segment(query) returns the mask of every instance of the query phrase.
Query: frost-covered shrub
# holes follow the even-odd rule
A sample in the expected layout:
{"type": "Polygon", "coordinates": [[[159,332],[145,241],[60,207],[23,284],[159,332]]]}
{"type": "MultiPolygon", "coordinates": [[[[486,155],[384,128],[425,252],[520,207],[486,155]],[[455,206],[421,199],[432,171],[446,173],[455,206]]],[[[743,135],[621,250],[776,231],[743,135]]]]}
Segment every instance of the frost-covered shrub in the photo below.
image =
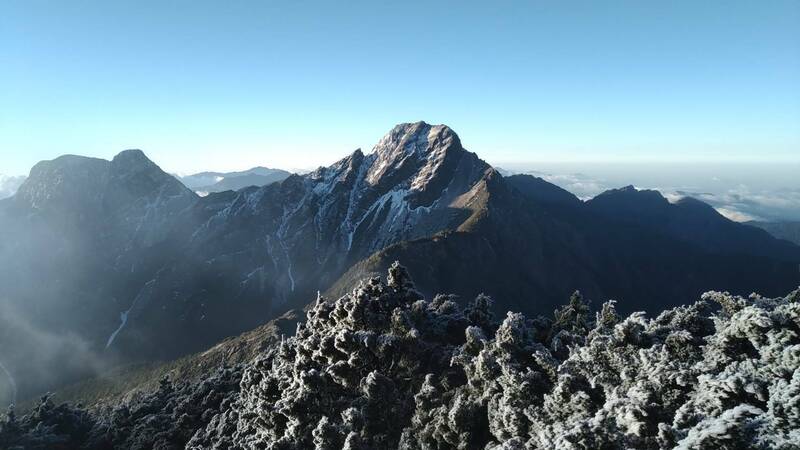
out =
{"type": "Polygon", "coordinates": [[[441,295],[428,302],[419,297],[402,266],[392,266],[386,285],[373,278],[336,302],[319,301],[308,314],[308,320],[293,337],[246,369],[239,399],[193,438],[190,447],[295,449],[308,448],[392,449],[655,448],[793,448],[800,440],[800,308],[796,292],[783,299],[742,298],[720,293],[708,293],[697,303],[665,311],[653,320],[640,313],[622,319],[608,301],[593,318],[585,301],[577,292],[552,318],[529,319],[511,312],[499,323],[491,316],[491,300],[482,295],[465,309],[459,308],[453,298],[441,295]]]}
{"type": "Polygon", "coordinates": [[[73,408],[66,404],[54,405],[50,396],[44,396],[37,407],[28,414],[18,418],[15,413],[13,406],[9,408],[4,421],[0,421],[0,449],[7,450],[71,450],[81,448],[104,448],[101,446],[90,446],[85,443],[94,440],[93,432],[97,425],[96,418],[81,408],[73,408]]]}
{"type": "Polygon", "coordinates": [[[293,337],[281,342],[241,370],[223,372],[202,383],[178,387],[166,382],[159,390],[99,414],[51,405],[23,419],[8,419],[0,429],[0,442],[33,448],[48,439],[65,448],[178,448],[203,449],[436,449],[687,449],[800,449],[800,289],[783,298],[739,297],[717,292],[706,293],[698,302],[662,312],[652,320],[639,312],[622,319],[609,301],[592,314],[586,301],[577,293],[550,318],[529,318],[511,311],[498,320],[492,315],[491,298],[480,296],[463,309],[452,296],[440,295],[429,301],[416,292],[406,270],[394,264],[385,283],[376,278],[361,283],[352,293],[332,302],[319,299],[293,337]]]}
{"type": "Polygon", "coordinates": [[[174,383],[166,378],[161,380],[159,388],[149,393],[139,393],[113,407],[91,412],[79,406],[73,407],[66,404],[55,406],[49,396],[44,397],[36,409],[18,419],[12,409],[4,422],[0,422],[0,449],[48,450],[103,449],[182,449],[196,431],[203,428],[222,410],[226,410],[237,393],[242,373],[241,367],[220,370],[200,383],[174,383]]]}
{"type": "MultiPolygon", "coordinates": [[[[491,324],[490,301],[482,296],[466,313],[450,296],[439,296],[427,302],[415,290],[404,268],[395,264],[390,270],[386,285],[376,278],[360,285],[353,293],[334,302],[319,300],[309,312],[306,323],[299,326],[296,335],[247,369],[243,377],[240,396],[233,408],[211,423],[205,433],[198,433],[189,445],[195,448],[208,448],[217,445],[223,448],[262,448],[373,449],[397,447],[403,430],[415,419],[416,399],[426,395],[420,391],[428,374],[436,374],[437,386],[447,391],[466,382],[464,370],[451,365],[451,359],[466,343],[465,330],[471,326],[491,324]]],[[[470,431],[457,427],[451,433],[467,435],[470,431]]],[[[451,421],[458,425],[462,417],[453,417],[451,421]]]]}

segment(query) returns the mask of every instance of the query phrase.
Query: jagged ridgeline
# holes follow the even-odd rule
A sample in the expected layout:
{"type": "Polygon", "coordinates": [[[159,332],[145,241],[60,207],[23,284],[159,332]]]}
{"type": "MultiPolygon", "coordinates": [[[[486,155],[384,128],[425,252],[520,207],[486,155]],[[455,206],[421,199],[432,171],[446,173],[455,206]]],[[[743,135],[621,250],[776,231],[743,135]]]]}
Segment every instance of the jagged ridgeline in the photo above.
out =
{"type": "Polygon", "coordinates": [[[577,293],[551,317],[528,318],[512,312],[501,318],[493,318],[490,298],[480,295],[466,307],[459,307],[452,296],[440,295],[428,300],[421,297],[403,266],[393,264],[384,283],[378,277],[360,283],[355,290],[335,301],[318,300],[296,333],[243,367],[225,368],[199,384],[176,384],[165,379],[158,390],[130,398],[113,408],[91,411],[65,405],[56,406],[47,398],[30,414],[16,418],[12,411],[0,427],[0,447],[32,449],[88,448],[173,449],[519,449],[684,448],[688,449],[795,448],[800,440],[800,289],[782,298],[740,297],[711,291],[693,304],[670,309],[649,320],[642,312],[621,318],[610,301],[595,310],[577,293]]]}

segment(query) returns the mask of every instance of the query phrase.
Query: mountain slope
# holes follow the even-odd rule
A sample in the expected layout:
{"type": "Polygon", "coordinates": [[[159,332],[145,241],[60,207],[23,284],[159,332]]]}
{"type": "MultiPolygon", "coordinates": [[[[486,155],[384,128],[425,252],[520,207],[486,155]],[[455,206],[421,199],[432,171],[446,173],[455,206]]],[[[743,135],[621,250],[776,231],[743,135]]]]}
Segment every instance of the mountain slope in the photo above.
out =
{"type": "Polygon", "coordinates": [[[762,229],[766,231],[776,238],[786,240],[800,246],[800,222],[769,222],[751,221],[744,224],[752,226],[762,229]]]}
{"type": "Polygon", "coordinates": [[[800,247],[790,245],[775,239],[766,232],[727,219],[707,204],[690,197],[685,197],[673,204],[666,200],[658,191],[648,190],[637,190],[632,185],[624,188],[607,191],[586,202],[588,207],[599,214],[612,217],[617,221],[640,225],[660,232],[683,241],[690,242],[710,251],[719,252],[749,254],[793,261],[800,261],[800,247]]]}

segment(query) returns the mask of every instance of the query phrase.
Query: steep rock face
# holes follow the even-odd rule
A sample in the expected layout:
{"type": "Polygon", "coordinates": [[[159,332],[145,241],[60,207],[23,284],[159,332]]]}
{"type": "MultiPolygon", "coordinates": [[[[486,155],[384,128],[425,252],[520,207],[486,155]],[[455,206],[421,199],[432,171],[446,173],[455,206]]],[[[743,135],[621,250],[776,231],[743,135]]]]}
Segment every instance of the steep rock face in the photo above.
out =
{"type": "Polygon", "coordinates": [[[314,213],[314,222],[333,232],[319,237],[336,243],[332,250],[338,253],[343,250],[352,257],[362,256],[383,247],[388,243],[429,235],[436,231],[454,227],[465,217],[463,212],[455,211],[459,197],[469,192],[489,167],[475,155],[463,149],[457,136],[447,127],[417,123],[398,125],[378,143],[370,154],[364,155],[359,151],[332,167],[319,169],[306,178],[309,193],[302,200],[314,213]]]}

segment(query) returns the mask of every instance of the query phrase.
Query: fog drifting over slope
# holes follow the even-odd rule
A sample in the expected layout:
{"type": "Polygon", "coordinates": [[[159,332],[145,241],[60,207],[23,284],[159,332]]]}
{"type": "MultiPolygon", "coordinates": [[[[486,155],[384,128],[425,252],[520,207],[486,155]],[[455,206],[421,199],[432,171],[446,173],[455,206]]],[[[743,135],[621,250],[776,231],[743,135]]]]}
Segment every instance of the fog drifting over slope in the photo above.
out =
{"type": "Polygon", "coordinates": [[[606,190],[632,184],[637,188],[658,190],[669,200],[674,201],[684,196],[694,197],[712,205],[723,215],[734,221],[762,220],[767,221],[800,221],[800,184],[797,180],[797,175],[800,171],[800,163],[640,163],[591,163],[572,162],[558,163],[496,164],[509,173],[526,173],[540,177],[565,189],[586,200],[606,190]]]}

